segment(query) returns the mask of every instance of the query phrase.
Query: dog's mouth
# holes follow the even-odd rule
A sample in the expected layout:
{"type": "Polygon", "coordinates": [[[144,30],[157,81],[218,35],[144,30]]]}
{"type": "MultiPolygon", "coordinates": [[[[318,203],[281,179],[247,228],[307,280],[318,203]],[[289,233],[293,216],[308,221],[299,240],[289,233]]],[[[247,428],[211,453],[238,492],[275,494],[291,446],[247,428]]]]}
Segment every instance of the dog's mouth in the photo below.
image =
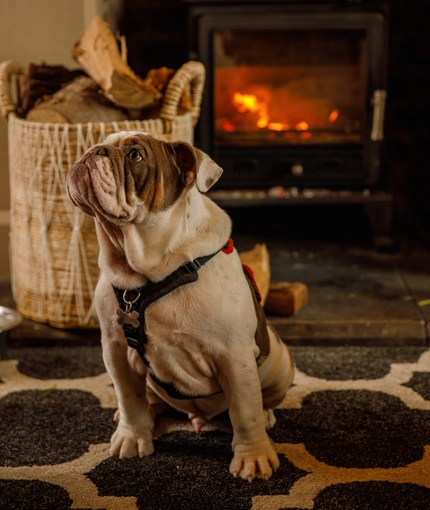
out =
{"type": "Polygon", "coordinates": [[[95,216],[94,205],[97,201],[97,198],[92,183],[90,170],[85,163],[78,161],[72,165],[67,176],[66,185],[67,190],[70,201],[77,207],[81,209],[85,213],[89,215],[95,216]]]}
{"type": "Polygon", "coordinates": [[[85,213],[94,216],[100,215],[110,220],[125,220],[129,215],[127,208],[127,202],[125,198],[124,189],[116,170],[112,166],[112,162],[109,157],[96,154],[85,157],[75,163],[70,170],[67,179],[67,190],[71,202],[85,213]]]}

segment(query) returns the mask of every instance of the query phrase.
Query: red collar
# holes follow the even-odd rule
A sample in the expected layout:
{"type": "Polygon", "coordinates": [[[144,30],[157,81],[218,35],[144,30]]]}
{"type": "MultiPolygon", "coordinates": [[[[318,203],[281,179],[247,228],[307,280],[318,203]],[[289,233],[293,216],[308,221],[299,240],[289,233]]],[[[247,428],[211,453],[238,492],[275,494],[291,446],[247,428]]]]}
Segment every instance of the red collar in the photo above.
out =
{"type": "MultiPolygon", "coordinates": [[[[251,281],[259,303],[261,304],[262,298],[252,270],[248,265],[244,264],[242,264],[244,270],[251,281]]],[[[234,248],[234,243],[232,238],[229,238],[228,243],[227,241],[226,245],[220,250],[226,254],[230,254],[233,252],[234,248]]]]}
{"type": "Polygon", "coordinates": [[[222,249],[221,251],[227,254],[231,254],[233,252],[234,248],[234,243],[232,238],[229,238],[226,244],[222,249]]]}

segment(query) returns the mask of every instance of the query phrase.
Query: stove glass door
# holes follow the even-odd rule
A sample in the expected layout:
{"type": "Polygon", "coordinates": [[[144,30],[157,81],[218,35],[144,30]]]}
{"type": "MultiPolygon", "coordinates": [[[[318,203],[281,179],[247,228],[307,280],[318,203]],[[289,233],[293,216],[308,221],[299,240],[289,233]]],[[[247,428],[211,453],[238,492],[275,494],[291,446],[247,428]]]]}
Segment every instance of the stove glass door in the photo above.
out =
{"type": "Polygon", "coordinates": [[[323,29],[277,30],[222,29],[213,31],[214,92],[213,113],[215,142],[217,146],[356,144],[363,143],[365,129],[366,60],[366,33],[364,29],[323,29]]]}

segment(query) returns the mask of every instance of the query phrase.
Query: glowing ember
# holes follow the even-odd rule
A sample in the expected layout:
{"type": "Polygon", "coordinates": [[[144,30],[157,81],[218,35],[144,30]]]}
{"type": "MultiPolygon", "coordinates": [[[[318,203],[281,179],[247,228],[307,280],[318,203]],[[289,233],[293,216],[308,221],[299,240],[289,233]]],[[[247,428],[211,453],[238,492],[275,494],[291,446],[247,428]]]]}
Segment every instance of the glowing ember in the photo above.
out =
{"type": "Polygon", "coordinates": [[[312,137],[312,133],[308,131],[303,131],[305,132],[300,133],[300,137],[303,139],[311,139],[312,137]]]}
{"type": "Polygon", "coordinates": [[[257,122],[257,127],[262,128],[264,128],[268,126],[269,121],[269,117],[266,115],[265,115],[261,117],[260,118],[257,122]]]}
{"type": "Polygon", "coordinates": [[[335,122],[337,119],[339,115],[339,110],[336,109],[332,111],[329,116],[328,119],[330,122],[335,122]]]}
{"type": "Polygon", "coordinates": [[[306,122],[302,121],[295,126],[296,130],[305,131],[307,131],[309,129],[309,125],[306,122]]]}
{"type": "Polygon", "coordinates": [[[276,131],[282,131],[290,129],[288,124],[281,123],[271,122],[267,125],[268,129],[276,131]]]}
{"type": "Polygon", "coordinates": [[[224,122],[221,127],[222,127],[223,130],[227,132],[234,132],[235,130],[235,126],[232,124],[228,122],[224,122]]]}
{"type": "Polygon", "coordinates": [[[268,124],[268,128],[271,130],[278,131],[282,131],[283,129],[283,125],[280,123],[279,123],[272,122],[268,124]]]}

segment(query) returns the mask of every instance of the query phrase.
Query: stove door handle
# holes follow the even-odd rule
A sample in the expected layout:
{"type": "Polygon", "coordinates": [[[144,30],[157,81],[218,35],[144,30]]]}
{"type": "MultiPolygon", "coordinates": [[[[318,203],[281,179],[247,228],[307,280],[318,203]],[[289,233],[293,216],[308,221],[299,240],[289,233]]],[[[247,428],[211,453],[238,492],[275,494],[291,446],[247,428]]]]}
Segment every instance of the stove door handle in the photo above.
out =
{"type": "Polygon", "coordinates": [[[384,123],[385,103],[387,94],[386,90],[378,89],[374,91],[372,100],[373,110],[373,117],[372,128],[371,132],[370,137],[372,141],[379,141],[383,140],[384,136],[384,129],[383,131],[384,123]]]}

